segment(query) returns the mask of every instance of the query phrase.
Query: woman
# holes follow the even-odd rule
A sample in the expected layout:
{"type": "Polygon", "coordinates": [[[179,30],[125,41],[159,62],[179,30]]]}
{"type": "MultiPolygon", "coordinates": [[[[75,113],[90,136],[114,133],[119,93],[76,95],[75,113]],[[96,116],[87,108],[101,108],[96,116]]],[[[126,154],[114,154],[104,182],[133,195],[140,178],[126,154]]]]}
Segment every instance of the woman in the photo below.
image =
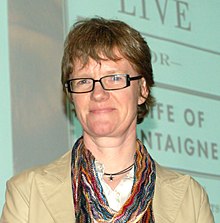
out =
{"type": "Polygon", "coordinates": [[[82,126],[83,134],[77,141],[72,150],[56,161],[46,166],[27,171],[9,181],[7,185],[6,202],[0,222],[28,222],[32,223],[41,222],[84,222],[149,222],[164,223],[173,222],[177,223],[194,222],[203,223],[214,222],[207,196],[204,190],[198,183],[188,176],[173,172],[158,165],[151,157],[142,143],[136,137],[136,124],[142,122],[155,102],[151,94],[151,88],[154,84],[152,71],[150,51],[147,44],[137,31],[120,21],[97,18],[81,21],[75,24],[66,39],[62,66],[62,81],[65,91],[74,105],[75,112],[82,126]]]}

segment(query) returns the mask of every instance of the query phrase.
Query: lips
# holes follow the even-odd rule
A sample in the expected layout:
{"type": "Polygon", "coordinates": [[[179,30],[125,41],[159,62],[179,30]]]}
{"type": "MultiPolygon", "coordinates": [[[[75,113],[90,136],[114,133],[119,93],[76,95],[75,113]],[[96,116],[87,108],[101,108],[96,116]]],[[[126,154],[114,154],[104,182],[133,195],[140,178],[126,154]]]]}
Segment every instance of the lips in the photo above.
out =
{"type": "Polygon", "coordinates": [[[107,107],[105,108],[96,108],[90,109],[90,113],[95,114],[102,114],[112,112],[116,109],[108,107],[107,107]]]}

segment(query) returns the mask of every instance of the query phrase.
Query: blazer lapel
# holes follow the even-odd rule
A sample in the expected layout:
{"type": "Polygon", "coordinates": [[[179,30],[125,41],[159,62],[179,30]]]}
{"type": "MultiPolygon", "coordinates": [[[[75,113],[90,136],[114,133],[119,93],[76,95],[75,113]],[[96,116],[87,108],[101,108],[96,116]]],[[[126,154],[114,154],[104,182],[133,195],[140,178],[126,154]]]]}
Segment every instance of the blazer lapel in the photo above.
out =
{"type": "Polygon", "coordinates": [[[158,222],[169,223],[174,223],[179,210],[190,181],[190,177],[186,175],[182,175],[172,171],[168,170],[165,168],[163,168],[157,164],[156,165],[156,177],[157,175],[156,182],[155,191],[153,203],[153,209],[155,217],[158,222]]]}
{"type": "Polygon", "coordinates": [[[40,195],[51,216],[54,220],[54,222],[59,222],[71,223],[75,222],[74,215],[74,211],[72,191],[71,180],[71,151],[70,151],[59,159],[45,168],[44,170],[44,174],[40,174],[36,176],[36,184],[40,195]]]}

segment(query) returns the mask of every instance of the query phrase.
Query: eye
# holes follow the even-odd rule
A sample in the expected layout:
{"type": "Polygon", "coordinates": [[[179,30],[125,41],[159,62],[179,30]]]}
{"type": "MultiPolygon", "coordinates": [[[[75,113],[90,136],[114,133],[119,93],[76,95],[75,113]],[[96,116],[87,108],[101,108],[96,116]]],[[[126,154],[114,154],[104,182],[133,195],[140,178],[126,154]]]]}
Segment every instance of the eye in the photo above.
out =
{"type": "Polygon", "coordinates": [[[118,81],[122,80],[122,77],[118,75],[114,75],[112,78],[113,81],[118,81]]]}
{"type": "Polygon", "coordinates": [[[78,86],[86,85],[91,84],[91,79],[78,79],[80,80],[76,80],[75,85],[78,86]]]}
{"type": "Polygon", "coordinates": [[[109,78],[112,78],[110,80],[113,82],[119,82],[123,81],[123,79],[124,77],[120,75],[113,75],[109,78]]]}

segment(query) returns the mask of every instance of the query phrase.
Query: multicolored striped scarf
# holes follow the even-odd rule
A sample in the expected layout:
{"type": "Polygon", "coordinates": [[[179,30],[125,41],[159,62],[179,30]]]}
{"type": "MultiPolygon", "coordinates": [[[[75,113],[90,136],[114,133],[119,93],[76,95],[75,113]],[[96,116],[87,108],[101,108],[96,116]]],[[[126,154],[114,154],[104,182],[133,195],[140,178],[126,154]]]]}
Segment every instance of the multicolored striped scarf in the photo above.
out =
{"type": "Polygon", "coordinates": [[[152,208],[152,202],[154,193],[155,181],[156,177],[155,164],[152,158],[151,158],[143,144],[137,139],[137,146],[135,158],[135,166],[134,164],[135,172],[134,181],[130,197],[128,199],[118,212],[116,212],[109,207],[107,199],[103,191],[102,187],[95,169],[95,159],[89,150],[85,148],[82,137],[77,140],[72,151],[72,187],[76,221],[78,223],[88,223],[96,221],[97,222],[103,222],[120,223],[125,222],[134,223],[154,223],[154,220],[152,208]]]}

